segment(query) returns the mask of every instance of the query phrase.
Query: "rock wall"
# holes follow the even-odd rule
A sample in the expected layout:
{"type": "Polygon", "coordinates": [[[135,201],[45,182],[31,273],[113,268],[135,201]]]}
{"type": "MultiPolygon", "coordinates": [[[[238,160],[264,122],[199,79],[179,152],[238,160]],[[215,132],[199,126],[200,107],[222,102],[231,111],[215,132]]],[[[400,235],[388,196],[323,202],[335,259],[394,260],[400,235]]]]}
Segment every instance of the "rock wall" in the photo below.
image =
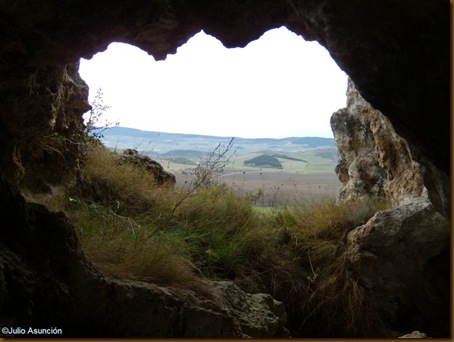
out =
{"type": "Polygon", "coordinates": [[[390,120],[363,98],[357,90],[353,81],[349,78],[347,90],[347,107],[335,112],[331,118],[331,125],[338,150],[339,160],[336,170],[337,175],[342,183],[342,187],[339,192],[339,200],[347,200],[368,197],[386,198],[393,205],[398,205],[409,197],[420,197],[425,189],[432,203],[440,213],[446,217],[450,217],[450,180],[448,176],[439,170],[413,146],[406,140],[397,134],[390,120]]]}
{"type": "Polygon", "coordinates": [[[350,200],[365,197],[378,197],[390,202],[391,208],[377,213],[366,224],[351,231],[348,236],[348,254],[353,269],[377,306],[388,320],[390,326],[412,329],[428,329],[434,337],[449,334],[449,268],[450,212],[449,179],[424,158],[417,162],[413,156],[417,152],[415,148],[410,149],[408,142],[397,134],[389,120],[379,111],[361,97],[350,79],[347,94],[347,107],[332,114],[331,123],[340,156],[336,171],[343,185],[339,192],[339,200],[350,200]]]}
{"type": "Polygon", "coordinates": [[[376,149],[375,137],[371,129],[371,114],[376,110],[361,97],[354,86],[353,82],[349,78],[347,90],[347,107],[339,110],[333,114],[330,121],[335,140],[336,145],[338,149],[338,163],[335,170],[342,185],[338,195],[338,200],[354,200],[365,197],[372,197],[383,198],[385,194],[384,188],[387,178],[386,170],[380,165],[376,149]]]}
{"type": "Polygon", "coordinates": [[[87,102],[88,87],[78,74],[79,63],[33,68],[27,71],[21,68],[20,73],[15,69],[0,80],[0,106],[2,110],[0,117],[0,143],[2,151],[0,155],[0,166],[5,175],[17,184],[39,191],[49,191],[49,184],[61,182],[76,166],[82,150],[81,145],[82,115],[90,108],[87,102]]]}

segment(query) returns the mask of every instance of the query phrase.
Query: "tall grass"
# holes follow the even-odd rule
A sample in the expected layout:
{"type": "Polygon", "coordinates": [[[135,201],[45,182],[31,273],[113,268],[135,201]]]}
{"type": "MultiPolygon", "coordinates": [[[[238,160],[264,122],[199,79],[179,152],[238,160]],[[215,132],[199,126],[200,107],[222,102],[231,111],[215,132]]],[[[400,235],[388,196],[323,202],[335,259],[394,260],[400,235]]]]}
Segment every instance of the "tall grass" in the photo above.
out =
{"type": "Polygon", "coordinates": [[[290,329],[295,337],[371,337],[381,329],[380,321],[349,265],[345,252],[346,234],[355,227],[366,222],[377,210],[384,209],[385,204],[373,200],[354,203],[337,203],[331,200],[307,201],[270,211],[257,210],[250,200],[225,186],[216,185],[194,189],[183,189],[157,186],[151,175],[131,165],[118,163],[119,156],[101,147],[91,149],[77,183],[64,191],[56,192],[54,197],[43,197],[39,200],[54,209],[65,211],[75,225],[85,254],[102,271],[112,276],[169,285],[197,288],[203,279],[230,279],[246,290],[252,292],[265,292],[284,302],[289,318],[290,329]]]}

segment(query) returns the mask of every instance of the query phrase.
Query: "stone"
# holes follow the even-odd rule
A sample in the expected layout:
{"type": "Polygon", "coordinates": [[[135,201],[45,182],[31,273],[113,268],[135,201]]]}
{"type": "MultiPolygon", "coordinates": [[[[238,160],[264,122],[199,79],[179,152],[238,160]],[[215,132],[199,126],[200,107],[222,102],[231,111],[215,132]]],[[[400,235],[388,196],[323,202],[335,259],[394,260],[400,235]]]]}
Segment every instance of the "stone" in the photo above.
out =
{"type": "Polygon", "coordinates": [[[360,282],[390,327],[409,327],[418,325],[435,336],[446,336],[449,332],[449,257],[450,222],[434,209],[435,208],[426,197],[409,199],[398,207],[378,212],[364,225],[355,229],[347,235],[348,249],[347,254],[352,267],[360,282]]]}
{"type": "Polygon", "coordinates": [[[424,333],[422,333],[418,331],[413,331],[412,333],[406,334],[402,336],[398,337],[399,338],[430,338],[424,333]]]}
{"type": "Polygon", "coordinates": [[[379,165],[376,149],[375,137],[371,129],[370,115],[375,109],[361,97],[354,86],[353,82],[349,78],[347,90],[347,107],[339,110],[333,114],[330,121],[334,137],[338,151],[338,163],[335,169],[342,186],[338,194],[338,199],[343,201],[348,200],[354,200],[366,197],[384,198],[384,188],[387,178],[386,170],[379,165]]]}
{"type": "Polygon", "coordinates": [[[125,149],[119,161],[120,164],[129,163],[134,165],[152,174],[154,177],[158,185],[163,185],[174,186],[176,182],[176,178],[172,173],[165,171],[161,164],[147,156],[139,154],[138,150],[132,149],[125,149]]]}
{"type": "Polygon", "coordinates": [[[402,200],[412,196],[420,196],[425,186],[431,201],[443,215],[450,216],[449,177],[441,173],[427,158],[423,157],[419,151],[396,133],[394,127],[389,120],[362,97],[357,90],[353,81],[349,78],[347,90],[347,107],[339,110],[332,115],[331,124],[336,144],[338,148],[339,160],[336,170],[339,179],[342,183],[342,187],[339,192],[339,200],[347,200],[368,197],[385,198],[397,206],[402,200]]]}
{"type": "Polygon", "coordinates": [[[347,107],[333,114],[331,122],[339,154],[339,165],[335,168],[343,185],[339,192],[339,200],[345,201],[371,197],[385,199],[392,208],[378,212],[365,224],[352,230],[347,237],[348,248],[347,253],[349,261],[361,284],[368,292],[370,297],[390,327],[419,325],[436,337],[449,332],[449,258],[450,218],[448,177],[436,172],[436,168],[426,159],[420,157],[418,163],[413,156],[417,148],[410,149],[408,142],[397,134],[389,120],[358,93],[353,82],[349,79],[347,107]]]}

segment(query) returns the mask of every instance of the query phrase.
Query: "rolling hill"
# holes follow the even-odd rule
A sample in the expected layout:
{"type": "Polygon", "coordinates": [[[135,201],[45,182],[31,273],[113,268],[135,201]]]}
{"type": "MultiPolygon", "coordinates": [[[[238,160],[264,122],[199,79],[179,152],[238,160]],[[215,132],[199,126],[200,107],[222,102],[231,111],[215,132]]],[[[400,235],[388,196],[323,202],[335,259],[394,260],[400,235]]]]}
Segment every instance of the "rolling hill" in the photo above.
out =
{"type": "MultiPolygon", "coordinates": [[[[200,156],[201,153],[206,153],[210,152],[220,144],[226,146],[233,137],[223,137],[204,135],[172,133],[149,131],[123,127],[114,127],[104,131],[102,140],[105,145],[110,148],[120,150],[128,148],[134,148],[145,154],[156,157],[189,157],[200,156]]],[[[294,153],[304,151],[310,149],[336,149],[335,143],[333,138],[310,137],[291,137],[278,139],[272,138],[239,138],[235,137],[233,149],[244,154],[259,151],[272,151],[278,153],[294,153]]]]}

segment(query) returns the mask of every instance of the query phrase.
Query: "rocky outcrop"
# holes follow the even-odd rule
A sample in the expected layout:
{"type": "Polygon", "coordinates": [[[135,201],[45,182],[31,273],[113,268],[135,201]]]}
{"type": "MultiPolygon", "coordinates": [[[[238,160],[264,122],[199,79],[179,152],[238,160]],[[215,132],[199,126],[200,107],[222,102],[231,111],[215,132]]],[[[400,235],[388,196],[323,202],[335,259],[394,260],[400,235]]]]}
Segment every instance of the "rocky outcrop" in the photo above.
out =
{"type": "Polygon", "coordinates": [[[421,198],[409,198],[396,207],[376,213],[366,224],[355,229],[348,234],[348,257],[361,284],[367,290],[370,297],[385,319],[389,328],[400,331],[410,330],[419,327],[435,337],[445,337],[449,335],[450,327],[449,289],[450,267],[449,255],[450,223],[448,219],[437,212],[424,194],[421,198]]]}
{"type": "Polygon", "coordinates": [[[347,200],[368,197],[386,198],[394,205],[399,205],[401,201],[413,196],[420,197],[425,187],[431,201],[438,211],[448,218],[450,214],[450,182],[449,177],[438,169],[414,147],[396,133],[392,124],[380,111],[376,109],[360,95],[351,79],[349,79],[347,90],[347,107],[335,112],[331,118],[331,125],[338,150],[339,159],[336,172],[342,184],[339,194],[339,200],[347,200]]]}
{"type": "Polygon", "coordinates": [[[433,336],[446,336],[449,332],[449,240],[450,236],[449,179],[441,173],[427,160],[421,157],[418,163],[413,156],[418,151],[410,149],[406,140],[398,135],[387,118],[360,96],[351,80],[349,80],[347,107],[333,114],[331,122],[339,152],[339,163],[336,170],[343,185],[339,193],[339,200],[349,200],[364,197],[377,197],[385,199],[391,203],[391,209],[378,212],[364,225],[352,230],[348,236],[348,257],[361,283],[365,287],[391,328],[424,328],[433,336]]]}
{"type": "Polygon", "coordinates": [[[331,116],[331,125],[338,151],[338,163],[335,169],[342,186],[338,194],[338,200],[354,200],[365,197],[377,197],[381,198],[385,196],[384,185],[387,179],[387,175],[385,169],[379,165],[374,135],[371,129],[371,113],[378,110],[375,109],[361,97],[354,86],[352,81],[349,78],[347,90],[347,108],[340,109],[331,116]]]}
{"type": "Polygon", "coordinates": [[[158,185],[167,185],[171,186],[175,185],[176,181],[175,177],[172,173],[165,171],[161,164],[150,158],[144,155],[140,155],[138,151],[134,149],[125,149],[119,161],[120,164],[129,163],[148,172],[152,174],[158,185]]]}
{"type": "MultiPolygon", "coordinates": [[[[12,224],[3,224],[0,233],[0,327],[43,328],[57,327],[64,332],[57,337],[207,337],[213,338],[254,337],[285,337],[289,334],[285,328],[286,314],[282,303],[265,294],[246,294],[231,282],[206,282],[198,285],[199,291],[128,281],[120,281],[103,276],[84,257],[73,228],[62,213],[52,213],[40,205],[26,202],[17,190],[0,173],[0,187],[1,191],[0,214],[3,220],[12,224]]],[[[15,337],[34,337],[17,335],[15,337]]]]}

